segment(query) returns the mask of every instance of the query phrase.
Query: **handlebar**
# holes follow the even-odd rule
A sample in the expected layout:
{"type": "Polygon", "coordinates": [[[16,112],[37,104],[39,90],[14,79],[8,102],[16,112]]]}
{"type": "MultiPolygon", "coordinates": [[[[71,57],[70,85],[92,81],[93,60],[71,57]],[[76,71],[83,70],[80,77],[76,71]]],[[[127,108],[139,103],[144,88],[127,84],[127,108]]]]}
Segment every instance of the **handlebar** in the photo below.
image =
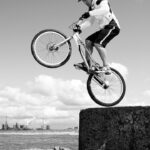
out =
{"type": "Polygon", "coordinates": [[[70,25],[69,27],[72,31],[74,29],[76,25],[80,24],[84,19],[85,18],[80,17],[78,20],[70,25]]]}

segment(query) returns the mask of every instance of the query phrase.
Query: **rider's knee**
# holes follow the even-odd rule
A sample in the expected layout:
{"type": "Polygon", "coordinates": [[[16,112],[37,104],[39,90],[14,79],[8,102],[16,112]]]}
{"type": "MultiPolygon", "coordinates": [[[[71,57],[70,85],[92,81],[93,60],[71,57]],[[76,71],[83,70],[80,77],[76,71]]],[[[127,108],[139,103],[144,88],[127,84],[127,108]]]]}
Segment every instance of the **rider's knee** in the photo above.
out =
{"type": "Polygon", "coordinates": [[[86,39],[85,41],[86,47],[91,49],[93,47],[93,43],[89,40],[86,39]]]}
{"type": "Polygon", "coordinates": [[[94,47],[99,48],[104,48],[106,47],[102,44],[96,43],[94,43],[94,47]]]}

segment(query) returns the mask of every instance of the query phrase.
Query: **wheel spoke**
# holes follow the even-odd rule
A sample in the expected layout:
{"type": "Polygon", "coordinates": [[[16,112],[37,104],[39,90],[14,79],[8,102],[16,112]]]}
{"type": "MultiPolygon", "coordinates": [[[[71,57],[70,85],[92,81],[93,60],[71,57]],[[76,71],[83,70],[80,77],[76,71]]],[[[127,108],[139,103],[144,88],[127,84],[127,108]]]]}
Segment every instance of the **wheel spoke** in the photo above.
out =
{"type": "Polygon", "coordinates": [[[65,35],[57,31],[51,30],[44,30],[35,36],[33,41],[32,44],[32,49],[31,49],[33,53],[34,58],[41,64],[44,66],[49,67],[58,67],[66,63],[70,57],[71,51],[71,46],[70,41],[66,42],[63,46],[59,47],[59,49],[54,49],[54,45],[56,45],[60,43],[66,39],[65,35]]]}

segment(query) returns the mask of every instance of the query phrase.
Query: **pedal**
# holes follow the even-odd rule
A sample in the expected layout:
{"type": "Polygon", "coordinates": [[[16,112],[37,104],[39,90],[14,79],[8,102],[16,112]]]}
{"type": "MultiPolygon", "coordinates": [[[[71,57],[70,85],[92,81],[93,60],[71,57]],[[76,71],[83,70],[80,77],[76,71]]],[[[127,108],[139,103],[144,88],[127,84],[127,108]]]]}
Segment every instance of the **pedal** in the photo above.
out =
{"type": "Polygon", "coordinates": [[[76,64],[74,64],[74,67],[78,70],[82,70],[86,72],[87,72],[87,68],[85,67],[81,67],[76,64]]]}
{"type": "Polygon", "coordinates": [[[78,66],[79,65],[74,64],[75,69],[80,70],[82,69],[78,66]]]}

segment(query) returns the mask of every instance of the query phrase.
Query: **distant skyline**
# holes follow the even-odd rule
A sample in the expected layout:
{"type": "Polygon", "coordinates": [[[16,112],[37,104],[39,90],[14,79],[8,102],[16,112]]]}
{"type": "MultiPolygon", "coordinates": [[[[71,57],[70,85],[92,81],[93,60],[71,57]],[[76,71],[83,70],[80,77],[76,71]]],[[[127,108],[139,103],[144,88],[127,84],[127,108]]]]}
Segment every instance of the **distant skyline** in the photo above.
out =
{"type": "MultiPolygon", "coordinates": [[[[44,68],[35,61],[30,50],[31,41],[35,34],[41,30],[51,28],[59,30],[69,36],[72,34],[68,26],[78,19],[88,8],[82,3],[77,3],[77,0],[32,0],[28,1],[22,0],[0,0],[0,19],[1,23],[0,30],[0,50],[1,48],[0,62],[0,125],[4,122],[6,115],[9,119],[9,123],[12,124],[16,122],[22,124],[35,118],[35,122],[33,126],[39,125],[44,117],[46,122],[50,124],[52,128],[64,128],[78,126],[79,118],[79,113],[81,109],[85,109],[91,107],[101,107],[94,103],[89,96],[86,89],[86,81],[88,76],[84,73],[75,69],[72,64],[81,62],[80,56],[74,43],[72,42],[73,53],[70,60],[63,67],[55,69],[44,68]]],[[[150,106],[150,58],[149,60],[150,52],[149,38],[150,28],[150,21],[149,17],[150,11],[149,7],[150,5],[150,0],[110,0],[110,4],[120,23],[121,27],[120,35],[116,38],[107,46],[108,56],[110,64],[119,70],[124,76],[126,80],[127,88],[126,96],[118,106],[125,106],[146,105],[150,106]]],[[[82,32],[81,38],[84,38],[94,31],[91,27],[82,32]]],[[[96,56],[98,52],[94,51],[94,56],[96,56]]],[[[97,61],[100,58],[96,57],[97,61]]]]}
{"type": "Polygon", "coordinates": [[[75,132],[78,131],[78,126],[72,127],[62,128],[60,129],[54,128],[55,129],[51,128],[50,124],[45,122],[45,120],[42,120],[40,124],[35,124],[36,119],[35,121],[35,119],[28,121],[24,124],[23,123],[19,124],[20,123],[16,122],[13,124],[9,124],[9,120],[6,116],[6,119],[2,124],[0,128],[0,131],[21,131],[38,130],[36,131],[42,130],[55,132],[60,131],[72,132],[75,131],[75,132]]]}

